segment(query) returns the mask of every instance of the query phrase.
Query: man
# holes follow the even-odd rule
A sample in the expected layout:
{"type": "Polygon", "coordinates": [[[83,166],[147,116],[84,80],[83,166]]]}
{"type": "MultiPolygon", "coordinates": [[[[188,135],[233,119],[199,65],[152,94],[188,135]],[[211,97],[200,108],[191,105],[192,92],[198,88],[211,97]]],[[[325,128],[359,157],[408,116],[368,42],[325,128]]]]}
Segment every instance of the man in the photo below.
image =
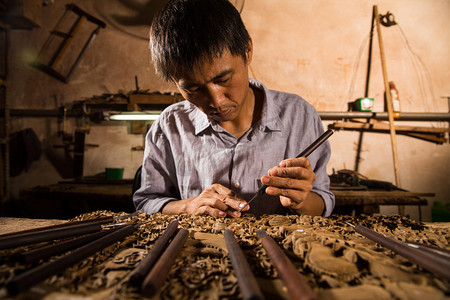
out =
{"type": "Polygon", "coordinates": [[[262,183],[267,185],[266,194],[257,199],[242,211],[258,216],[264,214],[287,214],[292,213],[329,216],[334,206],[334,196],[329,190],[329,179],[326,173],[326,167],[331,151],[327,141],[307,158],[294,158],[323,133],[323,126],[315,109],[300,97],[295,95],[269,90],[260,82],[249,78],[248,67],[252,60],[253,44],[237,10],[226,0],[174,0],[169,2],[155,18],[150,31],[150,47],[156,71],[163,79],[174,82],[186,101],[179,102],[166,109],[152,126],[147,135],[143,162],[141,187],[134,195],[135,209],[150,213],[161,212],[167,214],[206,214],[218,217],[238,217],[242,215],[239,211],[254,194],[262,183]]]}

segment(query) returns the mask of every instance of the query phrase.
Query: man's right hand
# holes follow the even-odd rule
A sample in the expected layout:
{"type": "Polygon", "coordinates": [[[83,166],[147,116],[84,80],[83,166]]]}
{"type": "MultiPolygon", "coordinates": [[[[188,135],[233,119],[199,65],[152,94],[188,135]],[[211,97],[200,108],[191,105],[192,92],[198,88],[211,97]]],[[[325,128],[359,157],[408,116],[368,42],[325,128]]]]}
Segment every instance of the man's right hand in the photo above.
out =
{"type": "MultiPolygon", "coordinates": [[[[242,214],[237,211],[240,209],[246,204],[246,201],[239,197],[231,190],[220,184],[214,184],[203,191],[199,196],[195,197],[167,203],[162,212],[165,214],[175,214],[184,213],[198,215],[209,215],[215,217],[224,217],[228,216],[233,217],[238,217],[242,214]]],[[[249,206],[247,206],[244,210],[245,211],[249,210],[249,206]]]]}

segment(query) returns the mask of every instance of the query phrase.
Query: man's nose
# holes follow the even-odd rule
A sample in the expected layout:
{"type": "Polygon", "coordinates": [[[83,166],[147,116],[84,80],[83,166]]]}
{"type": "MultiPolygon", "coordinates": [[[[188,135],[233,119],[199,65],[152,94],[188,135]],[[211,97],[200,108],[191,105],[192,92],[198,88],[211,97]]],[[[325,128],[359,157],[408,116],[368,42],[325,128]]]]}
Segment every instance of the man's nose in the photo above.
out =
{"type": "Polygon", "coordinates": [[[209,105],[217,109],[222,105],[223,99],[223,92],[221,89],[221,87],[213,84],[209,85],[207,85],[206,88],[207,95],[209,99],[209,105]]]}

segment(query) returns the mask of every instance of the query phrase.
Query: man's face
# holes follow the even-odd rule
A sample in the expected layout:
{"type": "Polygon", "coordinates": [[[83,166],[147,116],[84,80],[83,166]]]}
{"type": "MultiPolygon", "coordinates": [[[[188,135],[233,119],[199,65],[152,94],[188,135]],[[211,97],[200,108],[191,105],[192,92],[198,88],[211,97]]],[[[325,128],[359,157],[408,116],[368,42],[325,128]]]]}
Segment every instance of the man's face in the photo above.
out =
{"type": "Polygon", "coordinates": [[[252,49],[250,44],[247,54],[247,62],[240,56],[234,56],[227,49],[220,58],[215,58],[211,61],[207,60],[187,74],[185,74],[174,80],[183,97],[211,118],[219,122],[238,121],[241,116],[241,110],[243,105],[248,98],[249,94],[248,65],[251,60],[252,49]]]}

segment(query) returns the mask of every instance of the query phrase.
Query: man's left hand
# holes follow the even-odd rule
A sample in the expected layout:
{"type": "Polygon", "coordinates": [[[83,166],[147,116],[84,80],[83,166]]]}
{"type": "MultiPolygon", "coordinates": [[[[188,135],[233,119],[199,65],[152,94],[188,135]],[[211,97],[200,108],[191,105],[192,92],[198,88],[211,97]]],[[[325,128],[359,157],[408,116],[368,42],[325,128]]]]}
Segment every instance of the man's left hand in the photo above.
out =
{"type": "Polygon", "coordinates": [[[323,201],[321,197],[313,192],[312,193],[313,183],[316,179],[316,175],[312,169],[310,162],[307,158],[303,157],[283,160],[279,165],[269,170],[268,175],[261,178],[262,183],[270,187],[265,190],[268,195],[280,196],[280,201],[283,206],[290,208],[302,214],[321,215],[324,207],[323,201]]]}

